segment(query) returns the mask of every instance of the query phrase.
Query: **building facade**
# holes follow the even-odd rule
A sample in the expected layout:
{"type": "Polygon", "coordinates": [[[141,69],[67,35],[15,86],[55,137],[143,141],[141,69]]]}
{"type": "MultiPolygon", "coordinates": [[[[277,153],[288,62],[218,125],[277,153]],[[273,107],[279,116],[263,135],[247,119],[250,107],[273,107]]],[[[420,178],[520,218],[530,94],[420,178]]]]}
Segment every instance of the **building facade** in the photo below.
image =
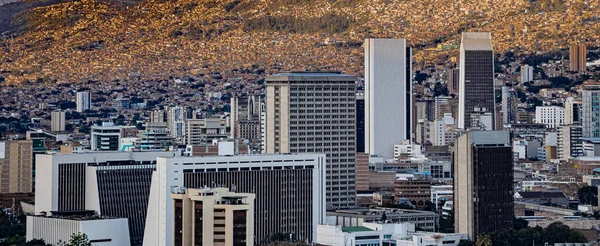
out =
{"type": "Polygon", "coordinates": [[[365,143],[366,153],[382,155],[391,158],[393,154],[393,145],[406,140],[412,141],[412,50],[406,39],[365,39],[365,143]]]}
{"type": "Polygon", "coordinates": [[[150,245],[166,246],[173,242],[174,225],[172,220],[173,216],[173,204],[171,200],[171,192],[184,187],[188,188],[215,187],[228,187],[236,192],[249,193],[255,194],[254,225],[254,244],[264,244],[276,233],[292,234],[301,241],[313,242],[316,237],[316,225],[325,222],[325,154],[286,154],[284,155],[251,155],[162,158],[157,158],[156,172],[153,174],[146,222],[144,243],[150,245]]]}
{"type": "Polygon", "coordinates": [[[187,117],[186,111],[183,107],[179,106],[175,106],[167,108],[167,123],[171,136],[179,142],[183,142],[183,138],[185,137],[186,133],[186,127],[185,125],[187,117]]]}
{"type": "Polygon", "coordinates": [[[585,72],[586,70],[586,46],[584,45],[573,45],[575,46],[570,46],[570,55],[569,59],[570,69],[572,71],[581,72],[585,72]]]}
{"type": "Polygon", "coordinates": [[[0,194],[13,193],[27,193],[32,192],[33,186],[33,146],[31,140],[16,140],[14,141],[0,142],[0,194]]]}
{"type": "Polygon", "coordinates": [[[213,141],[224,138],[228,138],[226,131],[226,120],[219,118],[206,118],[202,119],[188,119],[185,124],[186,128],[186,145],[204,145],[213,141]]]}
{"type": "Polygon", "coordinates": [[[121,148],[121,126],[116,126],[111,122],[103,122],[102,125],[95,125],[91,127],[90,140],[91,151],[119,151],[121,148]]]}
{"type": "Polygon", "coordinates": [[[491,122],[493,124],[489,130],[495,130],[495,116],[496,118],[495,105],[494,72],[494,54],[492,45],[491,34],[480,32],[478,33],[468,32],[462,34],[460,50],[460,83],[458,128],[467,130],[471,128],[471,119],[473,114],[477,114],[490,113],[492,118],[491,122]]]}
{"type": "Polygon", "coordinates": [[[521,82],[524,83],[529,82],[533,82],[534,80],[534,70],[533,66],[526,65],[522,65],[524,66],[521,66],[521,70],[520,74],[521,78],[521,82]]]}
{"type": "Polygon", "coordinates": [[[354,207],[356,202],[355,179],[355,104],[356,100],[355,77],[338,73],[326,73],[299,72],[272,75],[266,78],[266,153],[327,153],[327,199],[329,208],[339,208],[354,207]]]}
{"type": "Polygon", "coordinates": [[[573,157],[578,157],[584,155],[583,150],[583,129],[581,126],[571,125],[559,127],[557,137],[557,158],[561,160],[567,160],[573,157]]]}
{"type": "Polygon", "coordinates": [[[230,118],[230,123],[231,131],[230,129],[231,138],[243,138],[253,140],[260,138],[255,134],[260,128],[259,118],[260,116],[260,100],[258,96],[250,96],[248,97],[232,97],[230,109],[231,113],[230,118]],[[252,131],[251,138],[247,138],[248,124],[257,129],[252,131]],[[239,129],[237,128],[243,127],[247,129],[239,129]],[[244,137],[240,135],[246,133],[244,137]]]}
{"type": "Polygon", "coordinates": [[[65,112],[63,111],[53,111],[51,114],[51,131],[56,132],[60,132],[65,131],[65,112]]]}
{"type": "Polygon", "coordinates": [[[565,101],[565,125],[580,124],[581,124],[581,103],[580,101],[576,101],[573,97],[568,97],[565,101]]]}
{"type": "Polygon", "coordinates": [[[365,153],[365,96],[364,91],[358,91],[356,98],[356,153],[365,153]]]}
{"type": "Polygon", "coordinates": [[[581,122],[582,120],[583,134],[584,138],[600,138],[600,85],[586,85],[582,93],[582,105],[581,109],[582,113],[581,122]]]}
{"type": "Polygon", "coordinates": [[[458,95],[459,93],[459,88],[460,74],[459,69],[449,69],[447,72],[447,86],[450,94],[453,94],[458,95]]]}
{"type": "Polygon", "coordinates": [[[454,196],[453,200],[455,224],[455,232],[468,235],[469,239],[474,240],[481,234],[490,233],[512,228],[514,214],[513,201],[513,156],[510,144],[510,133],[506,131],[472,131],[464,134],[457,139],[454,154],[454,196]]]}
{"type": "Polygon", "coordinates": [[[535,123],[540,124],[544,124],[548,128],[556,128],[565,124],[565,110],[563,107],[555,106],[539,106],[535,108],[536,114],[535,123]]]}
{"type": "Polygon", "coordinates": [[[513,115],[511,104],[512,94],[510,91],[510,87],[506,86],[502,86],[502,111],[503,119],[502,123],[505,125],[512,124],[514,118],[513,115]]]}
{"type": "Polygon", "coordinates": [[[79,112],[83,112],[87,110],[90,110],[91,108],[92,103],[91,102],[91,93],[89,92],[77,92],[76,97],[76,111],[79,112]]]}
{"type": "Polygon", "coordinates": [[[226,246],[230,245],[249,246],[254,246],[254,194],[230,192],[228,188],[206,188],[202,189],[191,189],[176,191],[171,196],[174,209],[173,214],[174,233],[172,245],[176,246],[193,245],[203,245],[226,246]]]}

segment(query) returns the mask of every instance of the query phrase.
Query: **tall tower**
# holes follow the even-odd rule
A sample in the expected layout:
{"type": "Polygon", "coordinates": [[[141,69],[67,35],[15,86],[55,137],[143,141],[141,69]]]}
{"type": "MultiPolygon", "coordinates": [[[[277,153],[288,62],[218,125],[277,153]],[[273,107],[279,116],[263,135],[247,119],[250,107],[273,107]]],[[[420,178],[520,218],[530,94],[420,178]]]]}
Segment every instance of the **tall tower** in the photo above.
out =
{"type": "Polygon", "coordinates": [[[91,108],[91,93],[89,92],[77,92],[76,97],[76,111],[79,112],[83,112],[86,110],[90,110],[91,108]]]}
{"type": "Polygon", "coordinates": [[[405,39],[365,39],[365,152],[372,154],[379,154],[389,158],[393,158],[393,146],[403,141],[412,139],[412,51],[405,39]]]}
{"type": "Polygon", "coordinates": [[[511,228],[514,214],[513,195],[513,168],[512,161],[513,157],[509,131],[472,131],[464,134],[457,139],[454,154],[454,204],[455,232],[468,235],[469,239],[475,240],[478,234],[495,232],[511,228]]]}
{"type": "Polygon", "coordinates": [[[510,90],[510,87],[507,86],[503,86],[502,89],[502,105],[503,119],[502,123],[505,125],[511,124],[512,122],[511,100],[512,98],[510,90]]]}
{"type": "Polygon", "coordinates": [[[495,129],[496,116],[495,107],[494,72],[494,56],[491,37],[491,34],[486,32],[467,32],[462,34],[460,50],[460,70],[459,103],[458,128],[467,130],[471,128],[471,116],[475,114],[482,114],[489,113],[493,116],[491,121],[493,125],[487,129],[495,129]]]}
{"type": "Polygon", "coordinates": [[[588,85],[584,87],[582,95],[582,108],[581,106],[582,115],[581,119],[583,128],[583,138],[600,138],[600,85],[588,85]]]}
{"type": "Polygon", "coordinates": [[[356,94],[355,77],[339,73],[315,72],[295,72],[272,75],[266,78],[266,153],[326,153],[327,170],[326,195],[328,209],[355,207],[356,202],[355,179],[355,112],[356,94]]]}
{"type": "Polygon", "coordinates": [[[579,124],[580,123],[581,107],[581,102],[576,101],[573,97],[568,97],[565,101],[565,125],[579,124]]]}
{"type": "Polygon", "coordinates": [[[58,132],[66,131],[65,130],[65,119],[66,113],[63,111],[53,111],[51,114],[51,131],[58,132]]]}
{"type": "Polygon", "coordinates": [[[586,70],[586,46],[584,45],[577,45],[575,46],[571,46],[570,49],[570,58],[569,56],[570,64],[570,70],[572,71],[581,72],[585,72],[586,70]]]}

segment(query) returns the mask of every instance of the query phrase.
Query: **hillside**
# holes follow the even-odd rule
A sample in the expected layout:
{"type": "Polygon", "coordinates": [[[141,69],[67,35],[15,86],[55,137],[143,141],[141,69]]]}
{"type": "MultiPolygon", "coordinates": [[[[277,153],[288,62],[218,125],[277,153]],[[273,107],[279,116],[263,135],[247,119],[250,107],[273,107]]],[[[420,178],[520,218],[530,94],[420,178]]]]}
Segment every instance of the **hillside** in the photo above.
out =
{"type": "Polygon", "coordinates": [[[512,51],[518,54],[553,50],[567,47],[569,43],[583,42],[597,46],[600,35],[600,0],[418,0],[147,0],[81,0],[54,4],[25,10],[11,16],[7,30],[17,37],[0,41],[0,73],[10,84],[28,80],[42,82],[73,82],[95,80],[127,79],[134,75],[144,78],[162,78],[219,72],[226,75],[246,69],[273,72],[281,70],[330,69],[340,70],[352,74],[362,74],[363,39],[369,37],[395,37],[408,39],[416,48],[414,52],[417,62],[452,62],[458,51],[433,49],[437,43],[458,44],[461,31],[468,30],[492,31],[496,53],[512,51]]]}

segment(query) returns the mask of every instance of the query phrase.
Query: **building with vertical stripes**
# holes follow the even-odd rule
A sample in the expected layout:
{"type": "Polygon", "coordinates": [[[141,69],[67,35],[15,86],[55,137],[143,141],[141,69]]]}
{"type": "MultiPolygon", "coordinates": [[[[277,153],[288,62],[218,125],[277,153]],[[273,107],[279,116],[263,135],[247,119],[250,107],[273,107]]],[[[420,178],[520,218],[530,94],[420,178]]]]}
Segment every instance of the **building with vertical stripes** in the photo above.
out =
{"type": "Polygon", "coordinates": [[[570,70],[572,71],[581,72],[585,72],[586,70],[586,54],[587,50],[585,45],[575,45],[570,47],[570,55],[569,59],[570,65],[570,70]]]}
{"type": "Polygon", "coordinates": [[[152,174],[154,170],[157,157],[162,156],[179,156],[179,152],[97,152],[73,154],[38,155],[36,161],[36,179],[35,214],[51,214],[55,212],[90,210],[96,211],[100,215],[128,219],[130,237],[132,245],[141,245],[142,241],[147,210],[152,174]]]}
{"type": "Polygon", "coordinates": [[[145,229],[144,245],[154,245],[161,246],[172,245],[175,226],[172,219],[174,210],[171,195],[184,188],[219,187],[227,187],[236,192],[255,194],[254,213],[254,229],[253,236],[255,246],[268,242],[271,236],[280,233],[292,236],[298,240],[312,242],[316,239],[316,225],[325,223],[325,173],[326,159],[325,154],[283,154],[279,155],[251,155],[196,157],[157,157],[157,168],[153,175],[145,229]]]}

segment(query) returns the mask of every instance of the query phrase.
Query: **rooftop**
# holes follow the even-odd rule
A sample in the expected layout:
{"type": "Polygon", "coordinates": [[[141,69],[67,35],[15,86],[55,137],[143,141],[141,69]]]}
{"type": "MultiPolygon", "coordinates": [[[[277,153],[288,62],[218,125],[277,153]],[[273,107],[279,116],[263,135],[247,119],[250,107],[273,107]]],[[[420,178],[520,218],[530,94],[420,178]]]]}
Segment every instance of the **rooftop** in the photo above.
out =
{"type": "Polygon", "coordinates": [[[345,232],[353,233],[354,232],[358,232],[373,231],[372,229],[362,226],[357,226],[353,227],[342,227],[342,231],[345,232]]]}
{"type": "Polygon", "coordinates": [[[340,72],[320,72],[316,71],[312,72],[305,71],[307,72],[290,72],[275,74],[266,77],[265,81],[327,81],[351,81],[353,82],[357,80],[355,76],[344,74],[340,72]]]}
{"type": "Polygon", "coordinates": [[[463,32],[462,35],[461,48],[465,50],[486,50],[493,51],[491,36],[491,33],[487,32],[463,32]]]}

